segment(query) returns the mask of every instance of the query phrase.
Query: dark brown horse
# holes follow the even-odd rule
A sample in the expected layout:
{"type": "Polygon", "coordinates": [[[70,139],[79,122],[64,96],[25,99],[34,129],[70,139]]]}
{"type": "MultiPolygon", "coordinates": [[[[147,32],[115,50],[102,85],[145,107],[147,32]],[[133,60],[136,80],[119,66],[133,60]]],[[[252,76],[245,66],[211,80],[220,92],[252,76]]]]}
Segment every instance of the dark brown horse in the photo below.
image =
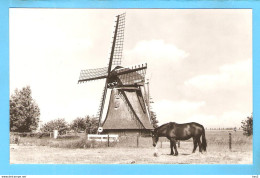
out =
{"type": "Polygon", "coordinates": [[[178,153],[176,145],[176,140],[187,140],[191,138],[193,138],[193,145],[194,143],[193,153],[194,153],[198,145],[199,147],[199,152],[206,151],[207,144],[205,136],[205,130],[203,126],[199,124],[194,122],[182,124],[178,124],[174,122],[170,122],[170,123],[165,124],[155,129],[152,132],[153,146],[155,147],[158,141],[159,137],[167,137],[170,141],[171,155],[173,155],[173,154],[177,157],[178,153]],[[173,147],[174,147],[175,153],[175,155],[173,151],[173,147]],[[202,141],[201,143],[200,137],[202,137],[202,141]]]}

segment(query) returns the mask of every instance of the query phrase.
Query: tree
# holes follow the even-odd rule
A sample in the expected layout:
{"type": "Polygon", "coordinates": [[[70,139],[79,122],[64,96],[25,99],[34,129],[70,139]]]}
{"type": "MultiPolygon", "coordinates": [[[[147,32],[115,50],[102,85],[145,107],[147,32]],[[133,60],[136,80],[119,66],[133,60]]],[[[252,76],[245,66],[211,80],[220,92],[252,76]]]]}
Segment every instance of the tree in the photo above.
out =
{"type": "Polygon", "coordinates": [[[76,131],[84,131],[82,130],[86,131],[86,133],[92,134],[97,132],[98,126],[98,119],[94,117],[87,116],[83,118],[81,118],[79,117],[72,121],[71,125],[70,127],[76,131]]]}
{"type": "Polygon", "coordinates": [[[30,86],[26,86],[20,90],[16,89],[13,95],[11,95],[10,100],[10,131],[25,132],[30,132],[37,129],[40,115],[40,110],[37,104],[31,95],[31,91],[30,86]]]}
{"type": "Polygon", "coordinates": [[[54,130],[58,130],[60,134],[65,133],[68,129],[69,131],[69,128],[68,123],[64,120],[66,119],[61,118],[63,119],[60,119],[52,120],[43,125],[42,129],[41,130],[41,131],[46,132],[52,132],[54,130]]]}
{"type": "Polygon", "coordinates": [[[158,122],[157,117],[155,112],[151,111],[150,110],[151,123],[155,129],[156,128],[158,127],[158,122]]]}
{"type": "Polygon", "coordinates": [[[253,117],[251,113],[251,116],[248,116],[247,119],[242,121],[241,124],[242,124],[241,127],[242,128],[244,133],[242,134],[249,136],[253,134],[253,117]]]}
{"type": "Polygon", "coordinates": [[[81,131],[85,131],[86,129],[86,119],[81,117],[77,117],[79,118],[74,119],[70,125],[70,128],[78,132],[81,131]]]}
{"type": "Polygon", "coordinates": [[[92,117],[86,116],[86,124],[87,122],[86,127],[86,133],[93,134],[93,133],[97,133],[98,125],[99,127],[99,122],[98,118],[94,117],[92,117]]]}

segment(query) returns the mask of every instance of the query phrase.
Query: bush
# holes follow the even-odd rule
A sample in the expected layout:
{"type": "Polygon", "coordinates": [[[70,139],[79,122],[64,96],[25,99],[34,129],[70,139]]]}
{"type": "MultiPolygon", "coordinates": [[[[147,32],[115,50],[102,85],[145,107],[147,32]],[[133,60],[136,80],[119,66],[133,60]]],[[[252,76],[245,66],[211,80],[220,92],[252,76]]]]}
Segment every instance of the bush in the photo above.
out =
{"type": "Polygon", "coordinates": [[[50,137],[50,133],[46,132],[41,132],[43,133],[38,133],[37,136],[38,138],[49,137],[50,137]]]}
{"type": "Polygon", "coordinates": [[[105,145],[95,141],[96,140],[92,140],[90,141],[85,138],[80,138],[82,139],[70,140],[61,140],[57,142],[53,142],[50,146],[52,147],[65,148],[77,149],[78,148],[88,148],[101,147],[105,146],[105,145]]]}
{"type": "Polygon", "coordinates": [[[248,116],[247,119],[241,122],[242,124],[242,126],[241,126],[243,130],[244,134],[245,135],[249,136],[253,134],[253,118],[252,114],[249,118],[248,116]]]}
{"type": "Polygon", "coordinates": [[[97,118],[88,116],[87,116],[83,118],[79,117],[72,121],[71,125],[70,123],[70,128],[78,132],[83,133],[85,132],[89,134],[95,134],[97,131],[99,122],[97,118]]]}
{"type": "Polygon", "coordinates": [[[10,138],[10,144],[18,144],[19,146],[20,140],[20,136],[18,135],[12,135],[11,133],[10,138]]]}
{"type": "Polygon", "coordinates": [[[74,135],[60,135],[56,138],[59,139],[76,139],[80,138],[80,136],[74,135]]]}
{"type": "Polygon", "coordinates": [[[68,129],[69,131],[69,127],[68,124],[65,120],[64,118],[62,119],[58,119],[52,120],[43,125],[43,127],[41,129],[42,132],[53,132],[53,130],[58,130],[59,134],[65,134],[68,129]]]}

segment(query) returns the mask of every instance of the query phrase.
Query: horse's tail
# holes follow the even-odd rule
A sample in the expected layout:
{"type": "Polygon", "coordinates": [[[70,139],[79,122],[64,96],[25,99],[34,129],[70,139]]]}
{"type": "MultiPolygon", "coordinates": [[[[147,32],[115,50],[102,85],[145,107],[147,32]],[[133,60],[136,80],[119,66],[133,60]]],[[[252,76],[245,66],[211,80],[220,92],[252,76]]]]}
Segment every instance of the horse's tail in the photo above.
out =
{"type": "Polygon", "coordinates": [[[205,130],[203,127],[202,134],[202,150],[205,151],[206,151],[207,143],[205,135],[205,130]]]}

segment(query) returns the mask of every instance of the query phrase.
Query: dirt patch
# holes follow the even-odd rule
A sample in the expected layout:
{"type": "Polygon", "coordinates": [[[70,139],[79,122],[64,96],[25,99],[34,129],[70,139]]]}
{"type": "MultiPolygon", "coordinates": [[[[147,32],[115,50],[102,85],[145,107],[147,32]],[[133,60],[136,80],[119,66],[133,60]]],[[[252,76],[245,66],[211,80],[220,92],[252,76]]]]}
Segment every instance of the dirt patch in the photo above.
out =
{"type": "Polygon", "coordinates": [[[139,137],[139,144],[137,149],[137,137],[129,138],[120,138],[120,142],[109,145],[113,147],[107,147],[106,143],[93,145],[95,146],[85,147],[76,139],[68,139],[34,138],[30,137],[21,138],[19,145],[11,146],[10,149],[10,163],[13,164],[252,164],[253,157],[252,148],[252,137],[245,137],[242,132],[232,132],[232,151],[229,150],[229,131],[207,131],[206,136],[208,144],[207,153],[202,154],[198,153],[198,148],[196,153],[192,154],[193,143],[191,139],[186,141],[181,141],[180,148],[178,148],[179,156],[175,156],[169,155],[170,151],[170,144],[166,138],[160,138],[158,144],[158,156],[154,157],[154,149],[152,146],[152,138],[139,137]]]}
{"type": "Polygon", "coordinates": [[[203,154],[197,152],[191,155],[192,146],[188,143],[182,145],[182,147],[178,149],[180,155],[176,156],[169,155],[171,149],[164,147],[166,148],[158,148],[158,158],[153,155],[154,151],[154,147],[148,148],[119,148],[111,147],[101,148],[79,149],[74,149],[56,148],[45,146],[19,146],[10,150],[10,163],[13,164],[252,164],[252,151],[229,151],[225,150],[221,151],[209,151],[203,154]]]}

